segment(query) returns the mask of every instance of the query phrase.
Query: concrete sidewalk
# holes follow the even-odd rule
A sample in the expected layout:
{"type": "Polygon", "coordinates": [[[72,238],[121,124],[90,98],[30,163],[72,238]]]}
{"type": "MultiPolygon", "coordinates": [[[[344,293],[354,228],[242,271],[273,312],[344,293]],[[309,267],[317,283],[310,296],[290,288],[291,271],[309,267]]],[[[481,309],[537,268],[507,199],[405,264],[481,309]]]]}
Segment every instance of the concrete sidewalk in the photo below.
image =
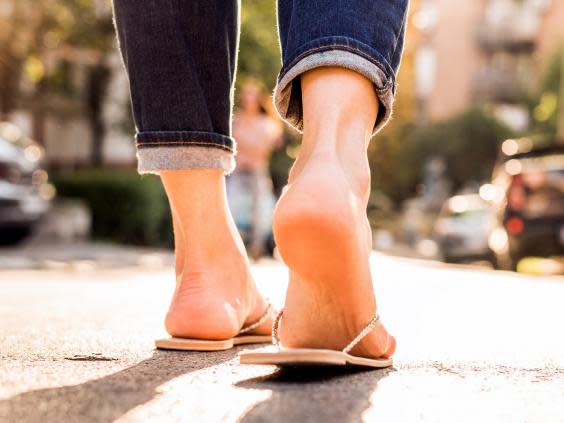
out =
{"type": "MultiPolygon", "coordinates": [[[[173,272],[142,269],[67,268],[56,270],[0,270],[0,422],[105,422],[109,421],[270,422],[564,422],[564,278],[537,278],[374,255],[372,262],[382,318],[399,340],[393,369],[368,371],[298,369],[281,371],[273,367],[238,366],[235,350],[213,353],[191,353],[155,351],[152,340],[163,335],[162,321],[173,287],[173,272]]],[[[278,305],[282,304],[287,271],[277,262],[264,262],[252,268],[263,291],[278,305]]]]}

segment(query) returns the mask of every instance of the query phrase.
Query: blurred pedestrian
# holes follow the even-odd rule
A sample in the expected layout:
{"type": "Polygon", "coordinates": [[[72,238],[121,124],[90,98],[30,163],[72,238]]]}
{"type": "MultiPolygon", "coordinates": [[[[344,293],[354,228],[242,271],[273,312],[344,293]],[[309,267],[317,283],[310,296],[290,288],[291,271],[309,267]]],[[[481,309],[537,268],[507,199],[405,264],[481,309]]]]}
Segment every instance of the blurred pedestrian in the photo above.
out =
{"type": "Polygon", "coordinates": [[[237,168],[227,179],[227,190],[229,203],[236,223],[240,230],[246,235],[247,249],[250,256],[256,259],[263,255],[268,241],[271,235],[272,215],[275,200],[272,188],[272,182],[269,170],[269,160],[273,150],[281,145],[282,139],[282,128],[280,120],[275,117],[270,99],[262,85],[256,81],[250,80],[243,84],[239,97],[238,106],[234,114],[232,131],[237,144],[237,168]]]}

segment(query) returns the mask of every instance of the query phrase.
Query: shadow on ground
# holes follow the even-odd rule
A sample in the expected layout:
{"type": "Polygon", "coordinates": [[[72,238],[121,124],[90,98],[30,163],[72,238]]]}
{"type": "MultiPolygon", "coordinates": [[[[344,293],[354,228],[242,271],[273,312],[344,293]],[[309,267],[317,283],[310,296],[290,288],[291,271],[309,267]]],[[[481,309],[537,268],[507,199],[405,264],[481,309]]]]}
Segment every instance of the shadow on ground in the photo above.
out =
{"type": "Polygon", "coordinates": [[[371,405],[371,397],[377,388],[379,382],[390,374],[394,369],[367,370],[361,369],[321,367],[316,368],[299,367],[282,369],[268,375],[239,382],[236,386],[249,389],[267,390],[272,392],[270,398],[254,406],[241,417],[240,421],[246,423],[267,422],[271,423],[284,422],[353,422],[362,421],[362,415],[371,405]]]}
{"type": "Polygon", "coordinates": [[[113,374],[77,385],[31,391],[20,394],[0,402],[0,420],[10,422],[58,422],[113,421],[137,406],[147,403],[155,397],[159,386],[179,376],[219,364],[235,357],[237,351],[231,350],[208,354],[166,351],[156,350],[151,358],[146,359],[135,365],[113,374]]]}

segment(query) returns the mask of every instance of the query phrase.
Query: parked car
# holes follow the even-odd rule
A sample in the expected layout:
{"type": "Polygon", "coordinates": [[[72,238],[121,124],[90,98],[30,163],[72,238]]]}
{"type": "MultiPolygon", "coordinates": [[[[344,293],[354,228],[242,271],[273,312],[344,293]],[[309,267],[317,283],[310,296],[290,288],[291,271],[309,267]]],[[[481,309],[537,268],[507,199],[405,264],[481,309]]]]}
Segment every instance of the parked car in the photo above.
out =
{"type": "Polygon", "coordinates": [[[489,202],[485,201],[479,194],[467,194],[453,196],[446,200],[442,207],[433,229],[433,236],[438,245],[443,258],[447,262],[458,262],[472,260],[487,260],[495,264],[495,257],[488,243],[489,237],[495,223],[495,218],[489,202]]]}
{"type": "Polygon", "coordinates": [[[564,254],[564,144],[554,142],[540,145],[527,138],[516,140],[508,140],[503,143],[499,159],[493,173],[493,184],[499,192],[497,204],[497,226],[492,235],[491,242],[501,267],[515,270],[520,259],[527,256],[552,256],[564,254]]]}
{"type": "Polygon", "coordinates": [[[40,167],[40,161],[43,155],[43,150],[38,144],[23,135],[19,128],[9,123],[0,123],[0,244],[9,244],[18,242],[30,234],[36,225],[49,209],[50,201],[54,195],[54,189],[48,182],[48,173],[40,167]]]}

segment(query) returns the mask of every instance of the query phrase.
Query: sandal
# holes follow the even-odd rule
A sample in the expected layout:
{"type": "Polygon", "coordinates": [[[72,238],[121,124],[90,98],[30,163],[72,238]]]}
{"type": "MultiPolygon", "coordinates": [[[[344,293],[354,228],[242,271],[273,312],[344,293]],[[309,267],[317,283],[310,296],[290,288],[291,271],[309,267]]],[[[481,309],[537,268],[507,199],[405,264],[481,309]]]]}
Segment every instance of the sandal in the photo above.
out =
{"type": "Polygon", "coordinates": [[[281,309],[273,321],[272,342],[275,348],[264,348],[253,350],[244,350],[239,353],[240,364],[257,364],[287,366],[342,366],[349,365],[379,368],[391,367],[394,361],[390,358],[369,358],[352,355],[348,353],[381,322],[377,313],[373,318],[354,340],[350,342],[342,351],[327,349],[301,348],[284,348],[280,343],[278,335],[278,330],[283,311],[281,309]]]}
{"type": "Polygon", "coordinates": [[[257,321],[241,329],[235,337],[223,340],[208,340],[202,339],[174,337],[156,340],[154,345],[159,349],[191,351],[217,351],[230,349],[237,345],[265,343],[270,343],[273,338],[269,335],[244,335],[260,326],[272,315],[273,307],[269,302],[264,313],[257,321]]]}

